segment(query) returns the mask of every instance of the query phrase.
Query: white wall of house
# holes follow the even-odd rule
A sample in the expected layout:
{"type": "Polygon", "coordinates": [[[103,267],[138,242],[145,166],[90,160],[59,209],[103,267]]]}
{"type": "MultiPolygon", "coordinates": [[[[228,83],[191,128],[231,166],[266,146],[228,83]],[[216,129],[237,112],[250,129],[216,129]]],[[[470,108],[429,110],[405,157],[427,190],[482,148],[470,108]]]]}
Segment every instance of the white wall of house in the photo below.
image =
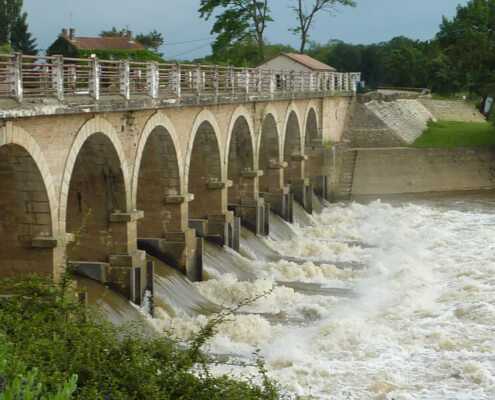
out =
{"type": "Polygon", "coordinates": [[[264,69],[283,70],[287,70],[311,72],[311,69],[283,55],[278,56],[273,58],[267,61],[257,68],[264,69]]]}

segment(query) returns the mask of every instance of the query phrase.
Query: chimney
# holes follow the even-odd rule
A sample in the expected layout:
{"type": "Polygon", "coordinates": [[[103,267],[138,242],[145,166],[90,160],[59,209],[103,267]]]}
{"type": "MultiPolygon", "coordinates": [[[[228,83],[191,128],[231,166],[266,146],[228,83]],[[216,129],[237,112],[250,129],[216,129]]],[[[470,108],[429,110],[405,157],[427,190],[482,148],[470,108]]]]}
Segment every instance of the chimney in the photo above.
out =
{"type": "Polygon", "coordinates": [[[75,40],[75,30],[74,28],[70,28],[69,33],[69,39],[71,40],[75,40]]]}
{"type": "Polygon", "coordinates": [[[68,37],[68,32],[67,28],[62,28],[62,38],[63,36],[66,40],[68,37]]]}
{"type": "Polygon", "coordinates": [[[128,41],[132,41],[133,39],[132,31],[128,30],[127,31],[127,39],[128,41]]]}
{"type": "Polygon", "coordinates": [[[121,30],[119,33],[119,37],[125,37],[125,33],[124,30],[121,30]]]}

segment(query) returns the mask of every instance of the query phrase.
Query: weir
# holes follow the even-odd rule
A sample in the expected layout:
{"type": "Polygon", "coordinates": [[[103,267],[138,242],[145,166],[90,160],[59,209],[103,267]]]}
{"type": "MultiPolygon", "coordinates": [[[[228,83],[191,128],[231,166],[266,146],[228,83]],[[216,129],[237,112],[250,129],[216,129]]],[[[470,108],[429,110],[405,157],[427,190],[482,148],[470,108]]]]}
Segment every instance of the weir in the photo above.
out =
{"type": "Polygon", "coordinates": [[[340,141],[347,110],[355,95],[359,74],[328,72],[294,73],[290,71],[148,63],[128,61],[125,68],[115,68],[115,62],[96,59],[65,59],[61,57],[35,57],[23,55],[1,55],[0,73],[9,82],[0,84],[0,184],[0,240],[5,243],[0,252],[0,278],[34,272],[57,277],[67,263],[75,265],[79,274],[105,283],[135,303],[141,303],[146,290],[154,292],[153,265],[146,258],[146,253],[174,268],[192,281],[203,279],[205,248],[212,250],[210,243],[242,252],[242,229],[249,229],[254,235],[267,236],[270,232],[271,211],[290,223],[297,217],[297,203],[309,214],[313,208],[313,186],[319,195],[330,199],[335,172],[329,166],[336,161],[325,157],[328,150],[323,143],[340,141]],[[286,77],[277,83],[276,76],[286,77]]]}

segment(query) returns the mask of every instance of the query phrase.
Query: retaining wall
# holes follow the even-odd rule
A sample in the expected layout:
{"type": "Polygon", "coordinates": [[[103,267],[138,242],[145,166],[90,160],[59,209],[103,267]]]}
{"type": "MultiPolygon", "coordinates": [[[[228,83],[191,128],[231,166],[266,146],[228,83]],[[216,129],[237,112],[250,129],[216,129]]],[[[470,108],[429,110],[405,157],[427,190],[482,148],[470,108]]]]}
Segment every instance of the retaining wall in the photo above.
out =
{"type": "Polygon", "coordinates": [[[485,190],[495,189],[495,147],[469,147],[467,148],[392,148],[358,149],[352,191],[352,196],[366,195],[413,193],[447,191],[485,190]]]}

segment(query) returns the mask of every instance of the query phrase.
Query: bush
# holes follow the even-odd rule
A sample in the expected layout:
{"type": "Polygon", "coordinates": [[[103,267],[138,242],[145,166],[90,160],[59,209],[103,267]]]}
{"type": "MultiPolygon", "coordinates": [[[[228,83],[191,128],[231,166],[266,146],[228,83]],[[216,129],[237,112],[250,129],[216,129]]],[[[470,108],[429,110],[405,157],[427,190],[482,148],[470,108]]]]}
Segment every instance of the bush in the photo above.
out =
{"type": "Polygon", "coordinates": [[[184,346],[167,337],[147,337],[140,333],[138,325],[122,327],[117,327],[99,317],[98,310],[79,303],[69,291],[64,297],[61,288],[48,279],[37,276],[31,276],[23,278],[0,281],[0,293],[16,293],[7,300],[0,301],[0,336],[12,344],[3,346],[4,359],[16,360],[17,369],[7,373],[9,385],[17,390],[27,388],[36,395],[59,400],[71,398],[70,392],[75,399],[196,399],[280,399],[276,385],[267,377],[262,360],[258,362],[263,384],[258,387],[250,381],[237,381],[228,376],[213,377],[209,372],[206,358],[200,350],[203,343],[215,333],[215,328],[230,311],[224,312],[210,323],[184,346]],[[35,380],[44,384],[37,384],[37,392],[33,392],[35,380]],[[25,379],[27,385],[19,387],[25,379]]]}

